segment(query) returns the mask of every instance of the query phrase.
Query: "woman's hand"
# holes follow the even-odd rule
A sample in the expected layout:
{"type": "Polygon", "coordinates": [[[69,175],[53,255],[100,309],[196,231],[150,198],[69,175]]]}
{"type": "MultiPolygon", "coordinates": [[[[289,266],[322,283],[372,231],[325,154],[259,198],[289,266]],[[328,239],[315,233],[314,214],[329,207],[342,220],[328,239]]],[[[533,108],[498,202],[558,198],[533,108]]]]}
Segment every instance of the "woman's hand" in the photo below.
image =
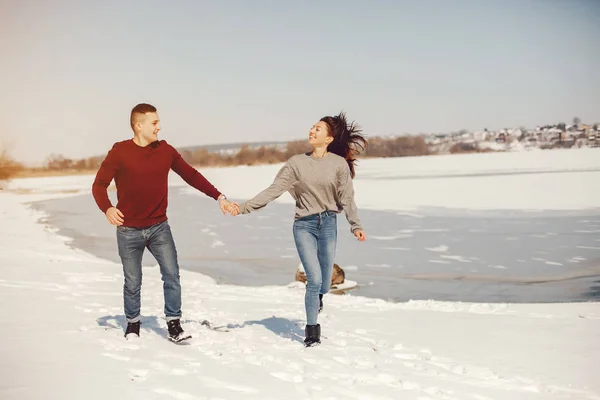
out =
{"type": "Polygon", "coordinates": [[[234,202],[231,202],[228,209],[229,213],[233,216],[235,216],[239,215],[239,204],[234,202]]]}
{"type": "Polygon", "coordinates": [[[236,202],[231,202],[224,197],[220,197],[218,201],[219,207],[224,216],[225,214],[229,213],[234,216],[238,215],[239,213],[239,204],[235,203],[236,202]]]}
{"type": "Polygon", "coordinates": [[[361,242],[366,240],[366,235],[364,231],[360,229],[356,230],[354,232],[355,237],[361,242]]]}

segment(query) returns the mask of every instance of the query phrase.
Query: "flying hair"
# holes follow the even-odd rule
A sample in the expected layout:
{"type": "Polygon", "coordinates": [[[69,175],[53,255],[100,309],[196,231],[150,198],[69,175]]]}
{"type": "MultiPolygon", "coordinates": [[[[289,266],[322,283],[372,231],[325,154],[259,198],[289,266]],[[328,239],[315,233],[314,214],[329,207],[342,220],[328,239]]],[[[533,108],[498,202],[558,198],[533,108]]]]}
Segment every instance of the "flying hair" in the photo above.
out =
{"type": "Polygon", "coordinates": [[[328,151],[338,155],[346,159],[351,173],[351,177],[355,178],[355,171],[356,157],[368,147],[368,141],[362,134],[361,128],[353,121],[349,123],[343,111],[335,116],[326,116],[319,120],[326,123],[328,127],[330,136],[333,137],[333,142],[329,144],[328,151]]]}

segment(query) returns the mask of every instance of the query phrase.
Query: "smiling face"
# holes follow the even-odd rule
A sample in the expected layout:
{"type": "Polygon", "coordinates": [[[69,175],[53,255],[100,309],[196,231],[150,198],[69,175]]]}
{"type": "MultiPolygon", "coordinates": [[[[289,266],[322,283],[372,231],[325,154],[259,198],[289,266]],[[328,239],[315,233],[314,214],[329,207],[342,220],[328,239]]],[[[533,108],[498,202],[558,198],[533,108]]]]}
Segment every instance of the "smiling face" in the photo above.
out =
{"type": "Polygon", "coordinates": [[[136,135],[142,142],[151,143],[158,140],[158,133],[161,129],[160,124],[160,120],[156,112],[150,112],[142,114],[136,114],[133,127],[136,135]]]}
{"type": "Polygon", "coordinates": [[[324,121],[320,121],[314,125],[313,125],[309,133],[309,143],[315,148],[326,147],[333,141],[333,137],[330,134],[328,125],[324,121]]]}

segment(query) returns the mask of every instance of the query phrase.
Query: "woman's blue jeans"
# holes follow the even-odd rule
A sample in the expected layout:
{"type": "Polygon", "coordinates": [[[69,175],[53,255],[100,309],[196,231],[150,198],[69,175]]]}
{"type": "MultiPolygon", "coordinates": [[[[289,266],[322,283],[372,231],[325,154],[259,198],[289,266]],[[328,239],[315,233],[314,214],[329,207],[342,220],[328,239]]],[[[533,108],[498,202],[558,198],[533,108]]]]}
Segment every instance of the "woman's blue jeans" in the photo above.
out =
{"type": "Polygon", "coordinates": [[[293,227],[294,239],[300,259],[305,271],[307,281],[305,299],[305,304],[307,320],[307,325],[316,325],[319,311],[319,294],[327,294],[330,288],[337,243],[337,214],[331,211],[321,213],[308,216],[295,220],[293,227]]]}

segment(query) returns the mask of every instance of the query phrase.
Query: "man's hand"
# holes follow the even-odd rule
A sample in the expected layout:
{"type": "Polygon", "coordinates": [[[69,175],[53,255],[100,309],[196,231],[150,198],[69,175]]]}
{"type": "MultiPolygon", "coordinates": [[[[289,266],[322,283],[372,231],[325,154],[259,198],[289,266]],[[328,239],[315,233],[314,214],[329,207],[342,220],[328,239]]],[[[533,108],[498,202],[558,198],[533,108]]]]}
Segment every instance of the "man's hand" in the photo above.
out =
{"type": "Polygon", "coordinates": [[[218,203],[222,213],[224,214],[222,215],[226,215],[229,210],[231,201],[230,203],[226,198],[222,197],[223,198],[219,198],[218,203]]]}
{"type": "Polygon", "coordinates": [[[124,216],[121,211],[114,207],[110,207],[106,212],[106,217],[109,222],[113,225],[119,226],[123,224],[124,220],[124,216]]]}
{"type": "Polygon", "coordinates": [[[359,229],[360,230],[355,230],[354,233],[355,237],[361,242],[366,240],[366,235],[364,231],[359,229]]]}

